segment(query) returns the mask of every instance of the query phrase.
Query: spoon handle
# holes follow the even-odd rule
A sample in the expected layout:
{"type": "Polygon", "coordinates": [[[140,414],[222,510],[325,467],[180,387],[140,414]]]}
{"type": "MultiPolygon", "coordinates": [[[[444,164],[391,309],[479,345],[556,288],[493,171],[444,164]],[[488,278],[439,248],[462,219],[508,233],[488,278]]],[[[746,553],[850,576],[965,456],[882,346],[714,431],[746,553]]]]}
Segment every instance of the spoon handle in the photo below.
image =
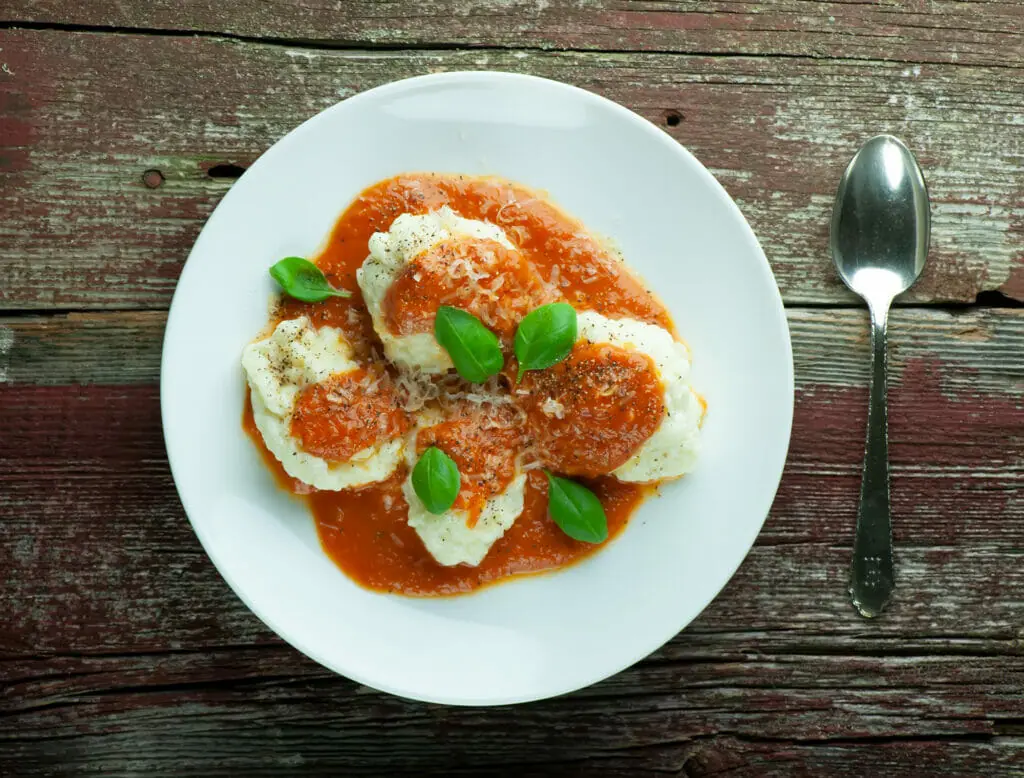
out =
{"type": "Polygon", "coordinates": [[[872,326],[871,330],[872,364],[867,437],[850,584],[850,593],[854,605],[863,617],[876,617],[887,604],[894,587],[893,557],[889,489],[887,423],[887,379],[886,330],[889,302],[871,308],[872,326]]]}

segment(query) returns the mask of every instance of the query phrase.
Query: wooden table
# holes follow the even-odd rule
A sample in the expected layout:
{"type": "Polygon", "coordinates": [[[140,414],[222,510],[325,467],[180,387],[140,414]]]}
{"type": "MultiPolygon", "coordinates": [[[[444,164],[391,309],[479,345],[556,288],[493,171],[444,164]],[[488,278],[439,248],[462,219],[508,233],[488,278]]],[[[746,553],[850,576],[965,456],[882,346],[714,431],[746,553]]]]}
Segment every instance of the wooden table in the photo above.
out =
{"type": "Polygon", "coordinates": [[[341,775],[713,775],[747,776],[1024,775],[1024,126],[1024,6],[1018,0],[889,2],[620,0],[261,0],[216,3],[203,0],[2,0],[0,15],[0,560],[2,571],[0,775],[268,775],[286,772],[341,775]],[[727,589],[689,628],[648,660],[591,689],[543,703],[481,711],[417,704],[382,695],[326,671],[278,640],[230,592],[193,536],[175,492],[162,443],[158,399],[159,355],[165,316],[183,261],[204,220],[243,169],[288,129],[339,99],[400,77],[459,68],[536,73],[589,88],[639,112],[691,149],[731,192],[764,244],[788,307],[797,375],[796,415],[787,473],[759,541],[727,589]],[[899,590],[891,609],[876,622],[856,617],[845,592],[866,415],[867,318],[832,270],[826,242],[832,195],[842,168],[862,139],[883,130],[901,135],[918,154],[932,190],[933,236],[928,272],[891,318],[891,447],[899,590]]]}

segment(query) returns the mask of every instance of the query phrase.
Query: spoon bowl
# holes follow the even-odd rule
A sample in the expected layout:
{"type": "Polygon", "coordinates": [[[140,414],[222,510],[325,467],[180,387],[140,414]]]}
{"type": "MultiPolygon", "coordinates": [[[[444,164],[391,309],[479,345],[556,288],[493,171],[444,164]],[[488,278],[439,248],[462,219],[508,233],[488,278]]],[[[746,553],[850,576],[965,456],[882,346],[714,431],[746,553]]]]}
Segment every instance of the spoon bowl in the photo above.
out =
{"type": "Polygon", "coordinates": [[[830,239],[831,250],[837,271],[846,285],[870,304],[889,301],[910,288],[924,269],[930,235],[929,201],[923,174],[912,152],[898,139],[889,135],[879,135],[866,142],[850,162],[839,185],[832,220],[830,239]]]}
{"type": "Polygon", "coordinates": [[[887,444],[886,329],[889,308],[894,298],[909,289],[924,269],[930,234],[929,200],[923,174],[912,153],[900,140],[888,135],[879,135],[866,142],[852,159],[839,183],[831,226],[830,246],[836,269],[846,285],[865,300],[871,312],[872,364],[867,438],[849,591],[854,605],[864,617],[876,617],[887,604],[895,585],[893,558],[887,444]]]}

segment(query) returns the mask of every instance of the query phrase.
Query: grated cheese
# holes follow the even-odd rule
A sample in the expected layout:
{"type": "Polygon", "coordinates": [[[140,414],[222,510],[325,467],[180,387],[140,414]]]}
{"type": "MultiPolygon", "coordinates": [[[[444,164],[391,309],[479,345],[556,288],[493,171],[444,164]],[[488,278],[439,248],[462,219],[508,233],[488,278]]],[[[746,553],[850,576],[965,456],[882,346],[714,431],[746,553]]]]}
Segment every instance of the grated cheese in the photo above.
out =
{"type": "Polygon", "coordinates": [[[564,418],[565,409],[563,404],[551,397],[547,397],[541,405],[541,410],[545,415],[560,419],[564,418]]]}

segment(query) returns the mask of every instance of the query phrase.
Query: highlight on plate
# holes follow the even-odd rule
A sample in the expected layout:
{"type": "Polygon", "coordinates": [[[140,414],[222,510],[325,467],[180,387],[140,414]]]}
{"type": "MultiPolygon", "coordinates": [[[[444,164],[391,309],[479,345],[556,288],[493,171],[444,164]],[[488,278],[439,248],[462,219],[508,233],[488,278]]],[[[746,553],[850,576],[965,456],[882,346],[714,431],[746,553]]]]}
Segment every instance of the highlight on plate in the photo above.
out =
{"type": "Polygon", "coordinates": [[[287,257],[269,269],[282,292],[264,332],[243,349],[242,364],[249,388],[244,425],[281,485],[307,501],[325,552],[353,581],[374,590],[420,596],[455,594],[519,574],[562,568],[598,550],[622,530],[637,507],[658,485],[686,474],[696,462],[706,405],[689,383],[690,353],[675,333],[668,311],[615,253],[537,191],[500,179],[426,173],[399,175],[363,190],[339,218],[322,253],[314,258],[287,257]]]}

